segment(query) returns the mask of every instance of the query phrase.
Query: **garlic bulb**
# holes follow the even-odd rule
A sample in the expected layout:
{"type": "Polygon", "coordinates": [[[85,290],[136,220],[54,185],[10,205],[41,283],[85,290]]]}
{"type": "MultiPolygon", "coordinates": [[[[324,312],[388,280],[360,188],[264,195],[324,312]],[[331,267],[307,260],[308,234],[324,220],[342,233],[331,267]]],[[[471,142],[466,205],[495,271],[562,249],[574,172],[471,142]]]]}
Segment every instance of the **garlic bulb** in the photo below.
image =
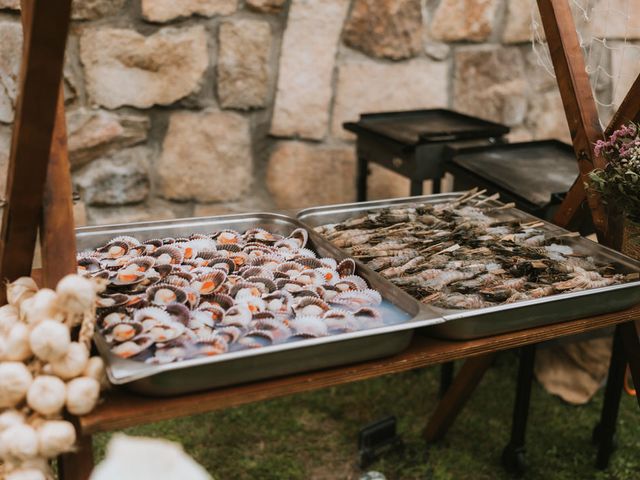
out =
{"type": "Polygon", "coordinates": [[[37,456],[38,451],[38,438],[36,432],[31,426],[24,424],[9,426],[0,436],[0,457],[7,462],[17,462],[37,456]]]}
{"type": "Polygon", "coordinates": [[[96,294],[98,288],[96,283],[85,277],[75,274],[70,274],[61,279],[56,287],[56,291],[59,297],[59,303],[62,309],[72,315],[80,315],[86,312],[92,312],[95,306],[96,294]]]}
{"type": "Polygon", "coordinates": [[[103,384],[105,380],[105,366],[104,362],[102,358],[98,356],[94,356],[89,359],[85,368],[82,375],[96,379],[99,383],[103,384]]]}
{"type": "Polygon", "coordinates": [[[75,342],[71,342],[65,354],[61,357],[50,362],[52,373],[64,380],[68,380],[76,377],[82,374],[87,365],[89,357],[89,353],[85,345],[75,342]]]}
{"type": "Polygon", "coordinates": [[[100,390],[100,386],[97,380],[89,377],[79,377],[68,382],[67,387],[66,407],[70,414],[81,416],[89,413],[96,406],[99,396],[100,390]]]}
{"type": "Polygon", "coordinates": [[[27,299],[21,304],[21,318],[29,324],[34,325],[45,319],[53,319],[60,318],[61,315],[58,308],[58,299],[56,293],[50,289],[45,288],[38,291],[34,296],[27,299]]]}
{"type": "Polygon", "coordinates": [[[64,356],[68,351],[71,341],[69,329],[67,326],[57,321],[49,319],[44,319],[33,328],[30,335],[30,345],[33,352],[37,357],[45,361],[53,361],[64,356]]]}
{"type": "Polygon", "coordinates": [[[21,277],[7,285],[7,300],[11,306],[19,308],[24,300],[33,296],[38,290],[38,288],[34,280],[30,277],[21,277]]]}
{"type": "Polygon", "coordinates": [[[37,430],[38,438],[39,452],[43,457],[52,458],[72,450],[76,439],[76,434],[74,426],[68,421],[55,420],[46,422],[37,430]]]}
{"type": "Polygon", "coordinates": [[[6,342],[4,346],[3,358],[6,360],[17,361],[23,361],[32,356],[32,353],[29,341],[29,328],[25,325],[21,323],[16,323],[11,329],[6,338],[6,342]]]}
{"type": "Polygon", "coordinates": [[[14,407],[20,403],[25,397],[29,388],[32,383],[32,375],[24,364],[20,362],[2,362],[0,365],[0,408],[9,407],[14,407]]]}
{"type": "Polygon", "coordinates": [[[6,480],[47,480],[46,474],[42,471],[36,468],[30,467],[22,467],[9,473],[3,478],[6,480]]]}
{"type": "Polygon", "coordinates": [[[66,387],[63,381],[57,377],[49,375],[41,375],[36,377],[27,392],[27,404],[35,411],[46,416],[56,414],[60,412],[64,406],[66,394],[66,387]]]}
{"type": "Polygon", "coordinates": [[[14,409],[9,409],[0,414],[0,433],[10,427],[14,425],[24,424],[25,420],[24,414],[14,409]]]}
{"type": "Polygon", "coordinates": [[[0,308],[0,334],[7,335],[12,327],[19,321],[19,313],[17,308],[11,305],[5,305],[0,308]]]}

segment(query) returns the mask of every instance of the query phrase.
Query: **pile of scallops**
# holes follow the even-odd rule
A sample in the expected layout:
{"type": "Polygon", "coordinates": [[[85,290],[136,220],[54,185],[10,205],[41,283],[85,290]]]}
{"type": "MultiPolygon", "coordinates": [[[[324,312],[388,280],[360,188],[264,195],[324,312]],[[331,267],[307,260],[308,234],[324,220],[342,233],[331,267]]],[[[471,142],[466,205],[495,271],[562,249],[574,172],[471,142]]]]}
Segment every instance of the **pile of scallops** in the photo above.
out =
{"type": "Polygon", "coordinates": [[[8,304],[0,307],[0,460],[0,480],[42,480],[53,478],[48,460],[73,450],[76,439],[75,427],[64,418],[70,415],[81,416],[93,410],[99,400],[101,387],[104,383],[104,364],[101,357],[90,357],[90,345],[95,323],[95,306],[97,294],[104,287],[99,282],[76,275],[69,275],[60,281],[55,290],[45,288],[39,289],[32,278],[22,277],[7,286],[8,304]]]}

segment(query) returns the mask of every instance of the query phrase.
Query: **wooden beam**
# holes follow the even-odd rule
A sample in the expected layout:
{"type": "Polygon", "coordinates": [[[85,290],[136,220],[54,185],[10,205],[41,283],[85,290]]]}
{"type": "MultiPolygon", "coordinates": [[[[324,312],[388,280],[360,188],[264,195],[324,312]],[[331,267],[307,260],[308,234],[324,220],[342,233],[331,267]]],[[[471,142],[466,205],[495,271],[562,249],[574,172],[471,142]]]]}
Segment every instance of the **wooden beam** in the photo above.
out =
{"type": "MultiPolygon", "coordinates": [[[[584,59],[573,17],[567,0],[537,0],[544,29],[571,135],[574,149],[577,156],[582,181],[586,180],[589,172],[595,167],[604,167],[604,160],[594,154],[593,146],[596,141],[603,138],[603,134],[593,94],[585,66],[584,59]]],[[[608,221],[603,204],[594,192],[588,192],[587,199],[592,212],[594,226],[600,240],[606,242],[609,238],[608,221]]],[[[577,201],[579,196],[574,192],[566,197],[554,219],[560,225],[568,225],[579,212],[577,201]]]]}
{"type": "Polygon", "coordinates": [[[70,19],[71,0],[23,0],[22,5],[26,12],[25,16],[24,43],[20,80],[20,93],[17,100],[16,111],[8,170],[6,204],[0,234],[0,280],[11,279],[30,274],[38,227],[41,218],[45,183],[54,128],[59,89],[62,76],[64,54],[70,19]]]}
{"type": "Polygon", "coordinates": [[[497,354],[491,353],[466,360],[449,389],[439,402],[428,423],[423,433],[426,443],[433,443],[442,439],[453,423],[465,405],[491,365],[496,355],[497,354]]]}
{"type": "Polygon", "coordinates": [[[605,131],[605,135],[608,136],[624,124],[630,121],[640,122],[640,74],[639,74],[616,112],[613,116],[605,131]]]}
{"type": "Polygon", "coordinates": [[[44,287],[54,288],[58,281],[67,274],[76,272],[76,244],[74,228],[72,189],[68,152],[63,87],[61,82],[59,89],[56,116],[43,202],[43,215],[40,230],[40,239],[44,287]]]}

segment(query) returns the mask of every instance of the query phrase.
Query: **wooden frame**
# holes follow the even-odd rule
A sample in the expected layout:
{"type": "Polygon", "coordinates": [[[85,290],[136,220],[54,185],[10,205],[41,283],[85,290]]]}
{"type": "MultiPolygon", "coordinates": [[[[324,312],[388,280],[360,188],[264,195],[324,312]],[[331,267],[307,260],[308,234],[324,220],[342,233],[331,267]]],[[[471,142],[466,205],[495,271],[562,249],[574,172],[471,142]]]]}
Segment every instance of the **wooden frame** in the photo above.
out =
{"type": "MultiPolygon", "coordinates": [[[[64,102],[61,85],[64,51],[70,18],[71,0],[22,0],[22,16],[25,40],[7,186],[6,205],[0,232],[0,277],[11,280],[30,273],[38,228],[42,245],[43,283],[51,287],[65,274],[75,271],[75,237],[73,228],[71,188],[64,116],[64,102]]],[[[78,420],[79,451],[61,458],[61,476],[66,479],[86,479],[92,467],[91,434],[151,421],[202,412],[363,379],[462,358],[477,357],[463,369],[464,375],[446,397],[453,402],[441,418],[451,421],[482,376],[494,352],[612,325],[620,325],[635,384],[640,386],[640,325],[637,321],[640,306],[625,311],[467,342],[448,342],[417,338],[407,351],[395,357],[322,371],[171,399],[146,399],[118,392],[108,396],[106,402],[93,413],[78,420]]],[[[583,180],[592,168],[605,165],[603,159],[595,155],[592,144],[603,135],[567,0],[538,0],[539,7],[580,169],[581,175],[569,192],[555,218],[559,225],[570,225],[577,220],[584,200],[588,201],[599,238],[605,244],[612,245],[613,237],[607,216],[598,197],[584,191],[583,180]]],[[[640,76],[635,82],[606,131],[611,131],[625,121],[640,118],[640,76]]],[[[430,430],[436,437],[448,427],[441,422],[430,430]]]]}

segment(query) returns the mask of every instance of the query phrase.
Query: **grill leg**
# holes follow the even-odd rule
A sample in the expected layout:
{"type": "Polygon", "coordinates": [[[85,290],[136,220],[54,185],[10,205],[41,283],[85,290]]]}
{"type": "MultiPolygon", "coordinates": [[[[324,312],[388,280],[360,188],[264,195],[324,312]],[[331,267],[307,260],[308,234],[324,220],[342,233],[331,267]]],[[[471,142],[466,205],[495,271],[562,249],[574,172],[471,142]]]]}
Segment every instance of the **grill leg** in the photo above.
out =
{"type": "Polygon", "coordinates": [[[511,437],[509,444],[504,449],[502,455],[502,462],[504,467],[510,472],[517,475],[523,475],[526,469],[525,456],[525,438],[532,384],[535,353],[535,345],[522,346],[520,358],[515,401],[513,413],[511,437]]]}
{"type": "Polygon", "coordinates": [[[452,383],[454,374],[454,362],[453,361],[445,363],[441,364],[440,380],[439,397],[441,398],[445,395],[452,383]]]}
{"type": "Polygon", "coordinates": [[[593,440],[598,446],[596,465],[598,469],[606,469],[609,463],[610,457],[615,448],[615,436],[616,426],[626,367],[626,358],[621,331],[620,327],[616,327],[613,341],[612,352],[600,421],[595,427],[593,433],[593,440]]]}
{"type": "Polygon", "coordinates": [[[419,196],[423,194],[423,182],[422,178],[417,180],[412,178],[411,180],[410,187],[410,196],[419,196]]]}
{"type": "Polygon", "coordinates": [[[366,201],[367,197],[367,189],[368,167],[368,160],[362,155],[358,153],[357,164],[356,181],[356,185],[357,201],[362,202],[366,201]]]}
{"type": "Polygon", "coordinates": [[[437,194],[441,193],[441,178],[433,178],[432,181],[432,194],[437,194]]]}

